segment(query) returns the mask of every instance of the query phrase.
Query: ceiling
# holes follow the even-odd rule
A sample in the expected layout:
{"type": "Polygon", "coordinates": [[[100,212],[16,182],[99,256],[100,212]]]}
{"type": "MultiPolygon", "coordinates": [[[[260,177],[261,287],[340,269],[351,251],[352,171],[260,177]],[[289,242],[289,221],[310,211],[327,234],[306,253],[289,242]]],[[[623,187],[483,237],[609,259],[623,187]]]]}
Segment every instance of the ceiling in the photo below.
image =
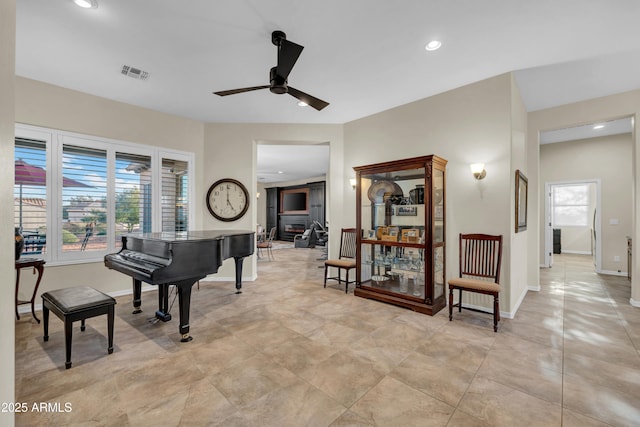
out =
{"type": "Polygon", "coordinates": [[[314,123],[344,123],[513,70],[527,111],[535,110],[640,88],[640,3],[636,0],[603,1],[599,0],[482,0],[405,0],[401,3],[365,0],[236,0],[232,1],[210,0],[100,0],[97,9],[81,9],[70,0],[17,0],[16,75],[123,102],[205,122],[314,123]],[[320,112],[308,107],[298,107],[295,98],[262,90],[225,97],[214,96],[211,92],[268,84],[269,69],[276,64],[276,48],[271,42],[271,31],[284,30],[289,40],[305,47],[288,79],[291,86],[331,103],[320,112]],[[150,73],[144,81],[120,73],[125,65],[150,73]],[[424,45],[432,39],[442,40],[442,48],[434,52],[425,52],[424,45]]]}

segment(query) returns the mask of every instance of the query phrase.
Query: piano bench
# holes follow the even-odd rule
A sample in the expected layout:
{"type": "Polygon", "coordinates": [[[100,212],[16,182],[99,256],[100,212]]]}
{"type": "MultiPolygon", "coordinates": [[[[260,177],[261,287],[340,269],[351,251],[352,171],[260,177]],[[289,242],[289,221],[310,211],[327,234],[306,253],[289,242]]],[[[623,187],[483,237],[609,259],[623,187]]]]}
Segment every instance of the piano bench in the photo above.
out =
{"type": "Polygon", "coordinates": [[[69,369],[71,365],[71,349],[73,322],[81,320],[81,331],[85,331],[85,319],[105,314],[107,315],[108,329],[108,354],[113,353],[114,307],[116,303],[115,299],[108,295],[89,287],[74,287],[50,291],[42,294],[44,341],[48,342],[49,310],[64,321],[65,335],[66,357],[65,369],[69,369]]]}

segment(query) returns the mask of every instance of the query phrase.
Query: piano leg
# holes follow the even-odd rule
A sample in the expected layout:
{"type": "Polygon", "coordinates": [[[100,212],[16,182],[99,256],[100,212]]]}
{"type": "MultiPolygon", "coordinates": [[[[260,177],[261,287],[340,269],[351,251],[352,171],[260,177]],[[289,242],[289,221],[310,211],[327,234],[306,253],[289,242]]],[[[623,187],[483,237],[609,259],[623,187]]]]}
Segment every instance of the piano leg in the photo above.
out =
{"type": "MultiPolygon", "coordinates": [[[[169,311],[168,301],[169,291],[169,284],[159,284],[158,287],[158,309],[155,314],[156,318],[164,322],[170,321],[172,317],[169,311]]],[[[181,313],[182,316],[182,310],[181,313]]]]}
{"type": "Polygon", "coordinates": [[[133,303],[134,311],[131,313],[136,314],[142,312],[141,307],[141,281],[136,279],[133,279],[133,303]]]}
{"type": "Polygon", "coordinates": [[[189,335],[190,324],[189,326],[190,310],[190,304],[192,287],[197,281],[190,280],[188,281],[180,282],[176,284],[178,293],[180,316],[180,324],[179,329],[181,336],[181,342],[190,342],[193,338],[189,335]]]}
{"type": "Polygon", "coordinates": [[[242,286],[242,276],[243,262],[244,258],[242,257],[234,257],[235,262],[236,282],[236,290],[237,288],[236,294],[239,294],[243,292],[241,290],[242,286]]]}

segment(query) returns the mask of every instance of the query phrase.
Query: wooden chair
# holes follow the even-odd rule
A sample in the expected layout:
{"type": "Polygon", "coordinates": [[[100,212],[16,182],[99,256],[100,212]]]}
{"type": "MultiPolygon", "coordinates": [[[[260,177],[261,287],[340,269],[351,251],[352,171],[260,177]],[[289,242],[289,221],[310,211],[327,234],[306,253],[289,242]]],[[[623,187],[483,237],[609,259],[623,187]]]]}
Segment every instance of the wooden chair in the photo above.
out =
{"type": "Polygon", "coordinates": [[[269,261],[270,260],[274,259],[272,251],[273,245],[273,241],[275,237],[276,231],[276,227],[272,227],[266,239],[257,243],[258,254],[261,258],[263,255],[263,249],[266,250],[269,261]]]}
{"type": "Polygon", "coordinates": [[[480,312],[490,313],[492,312],[462,306],[462,291],[479,293],[493,296],[494,300],[493,308],[494,326],[494,331],[497,332],[497,326],[500,319],[499,302],[499,295],[501,288],[499,284],[502,250],[502,235],[470,234],[460,234],[459,241],[459,278],[453,278],[448,281],[449,287],[449,320],[452,320],[453,309],[456,305],[461,313],[462,308],[480,312]],[[453,295],[454,289],[459,290],[458,303],[453,304],[453,295]]]}
{"type": "Polygon", "coordinates": [[[326,288],[328,279],[337,280],[340,285],[342,282],[341,274],[343,269],[346,270],[345,283],[345,293],[348,293],[348,285],[351,283],[355,283],[355,280],[349,282],[349,274],[350,270],[356,268],[356,228],[342,228],[341,233],[339,259],[327,260],[325,262],[324,288],[326,288]],[[334,277],[328,277],[328,267],[334,267],[338,269],[338,274],[334,277]]]}

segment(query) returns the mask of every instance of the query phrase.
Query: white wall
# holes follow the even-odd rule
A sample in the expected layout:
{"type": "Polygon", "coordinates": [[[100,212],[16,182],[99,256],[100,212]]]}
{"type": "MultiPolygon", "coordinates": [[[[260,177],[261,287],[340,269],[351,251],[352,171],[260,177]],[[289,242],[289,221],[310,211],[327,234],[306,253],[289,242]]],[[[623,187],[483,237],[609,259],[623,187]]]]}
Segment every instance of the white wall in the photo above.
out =
{"type": "MultiPolygon", "coordinates": [[[[12,297],[14,290],[15,271],[14,266],[11,262],[14,258],[13,250],[14,244],[13,231],[13,189],[14,173],[13,159],[14,155],[14,109],[15,102],[14,93],[16,8],[15,0],[3,0],[0,4],[0,163],[0,180],[3,184],[0,189],[0,246],[2,250],[0,258],[0,276],[6,279],[2,280],[1,292],[3,296],[0,300],[0,402],[15,402],[14,386],[15,382],[15,348],[14,301],[12,297]]],[[[0,425],[11,427],[15,424],[13,412],[0,412],[0,425]]]]}
{"type": "MultiPolygon", "coordinates": [[[[515,300],[508,280],[511,276],[511,238],[514,191],[514,179],[512,173],[512,120],[521,123],[519,132],[524,133],[526,118],[513,118],[514,113],[524,117],[522,106],[512,110],[512,82],[510,74],[505,74],[345,124],[344,177],[355,176],[351,167],[417,156],[435,154],[447,160],[446,194],[447,216],[446,235],[447,245],[446,278],[458,275],[458,256],[457,241],[459,233],[478,232],[504,235],[503,266],[502,277],[507,279],[501,301],[501,311],[512,312],[522,291],[517,287],[515,300]],[[470,163],[484,162],[487,175],[483,181],[476,181],[469,169],[470,163]]],[[[344,225],[355,226],[355,193],[348,189],[342,203],[344,225]]],[[[471,302],[477,305],[489,306],[489,300],[481,296],[471,302]]],[[[522,281],[526,284],[526,272],[520,271],[522,281]]],[[[523,161],[524,152],[518,158],[523,161]]]]}

